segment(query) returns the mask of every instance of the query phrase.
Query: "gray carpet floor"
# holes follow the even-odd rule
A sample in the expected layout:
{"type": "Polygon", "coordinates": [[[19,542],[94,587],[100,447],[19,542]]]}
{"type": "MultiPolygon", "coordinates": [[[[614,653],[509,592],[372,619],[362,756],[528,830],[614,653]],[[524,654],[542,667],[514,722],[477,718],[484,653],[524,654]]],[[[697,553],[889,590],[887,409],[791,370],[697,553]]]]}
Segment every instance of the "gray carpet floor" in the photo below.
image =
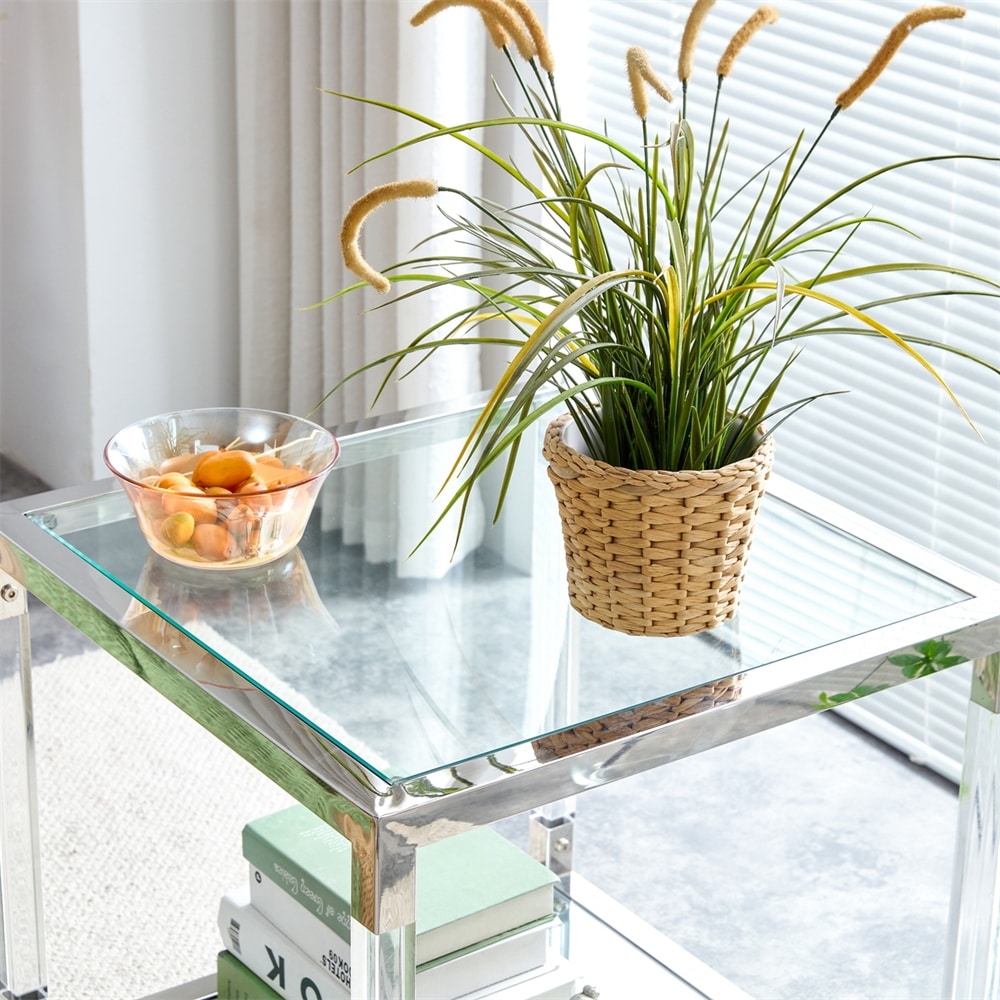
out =
{"type": "MultiPolygon", "coordinates": [[[[760,998],[914,998],[940,997],[958,795],[954,787],[838,718],[824,714],[589,793],[577,802],[576,867],[593,882],[749,993],[760,998]]],[[[243,822],[288,801],[281,792],[36,602],[32,602],[39,787],[51,996],[68,1000],[116,1000],[142,996],[211,971],[212,957],[219,946],[214,922],[217,897],[244,876],[238,837],[243,822]]],[[[0,498],[35,493],[41,484],[0,460],[0,498]]],[[[499,825],[514,840],[524,839],[526,822],[521,817],[499,825]]],[[[617,1000],[613,984],[602,983],[603,1000],[617,1000]]]]}

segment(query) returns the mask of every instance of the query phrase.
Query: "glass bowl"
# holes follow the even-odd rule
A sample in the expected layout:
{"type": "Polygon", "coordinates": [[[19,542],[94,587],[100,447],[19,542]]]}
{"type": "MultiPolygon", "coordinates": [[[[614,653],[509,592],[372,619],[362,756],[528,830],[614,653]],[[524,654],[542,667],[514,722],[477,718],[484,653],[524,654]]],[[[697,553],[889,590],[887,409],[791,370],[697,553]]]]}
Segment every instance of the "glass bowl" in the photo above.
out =
{"type": "Polygon", "coordinates": [[[322,484],[339,457],[339,443],[331,433],[315,423],[284,413],[248,408],[224,407],[178,411],[147,418],[118,431],[104,448],[104,462],[121,483],[133,507],[141,531],[154,552],[176,563],[215,570],[252,567],[270,562],[290,552],[300,540],[322,484]]]}

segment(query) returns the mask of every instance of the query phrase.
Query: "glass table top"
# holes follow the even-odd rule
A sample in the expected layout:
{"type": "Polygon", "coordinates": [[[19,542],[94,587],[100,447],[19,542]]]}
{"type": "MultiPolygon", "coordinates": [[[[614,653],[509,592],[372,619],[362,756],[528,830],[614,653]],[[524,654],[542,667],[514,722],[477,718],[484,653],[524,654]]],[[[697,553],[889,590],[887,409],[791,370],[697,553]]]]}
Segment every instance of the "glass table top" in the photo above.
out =
{"type": "Polygon", "coordinates": [[[111,483],[90,497],[30,511],[26,516],[102,575],[121,596],[122,624],[208,688],[258,688],[390,782],[441,770],[565,728],[730,676],[968,599],[965,591],[771,494],[765,498],[748,568],[742,608],[735,621],[700,635],[675,639],[634,638],[610,632],[567,611],[562,546],[555,504],[540,453],[541,428],[526,437],[506,506],[494,526],[489,491],[473,505],[456,552],[454,523],[445,524],[411,556],[411,551],[435,518],[435,494],[455,456],[471,417],[461,414],[343,434],[341,460],[328,481],[300,546],[283,560],[251,571],[205,571],[168,562],[147,549],[123,493],[111,483]],[[206,650],[232,667],[222,670],[206,650]]]}

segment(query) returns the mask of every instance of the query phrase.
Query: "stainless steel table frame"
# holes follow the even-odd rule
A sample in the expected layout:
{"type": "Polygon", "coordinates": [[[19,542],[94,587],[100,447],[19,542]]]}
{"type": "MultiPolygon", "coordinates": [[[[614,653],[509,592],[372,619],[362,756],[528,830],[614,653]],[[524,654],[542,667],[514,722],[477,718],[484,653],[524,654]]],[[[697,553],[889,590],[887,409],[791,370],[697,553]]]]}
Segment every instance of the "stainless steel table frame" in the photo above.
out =
{"type": "Polygon", "coordinates": [[[476,410],[473,402],[457,411],[431,407],[338,428],[343,453],[299,552],[253,576],[189,570],[148,554],[122,494],[110,480],[0,505],[0,900],[3,932],[0,972],[8,997],[47,995],[33,752],[30,644],[26,592],[34,594],[348,838],[353,849],[352,997],[391,1000],[413,996],[416,849],[469,828],[533,810],[531,849],[561,874],[571,896],[572,800],[579,793],[830,707],[832,693],[855,698],[908,680],[896,659],[931,639],[974,664],[957,845],[945,994],[957,998],[1000,997],[1000,770],[1000,587],[787,482],[772,480],[751,557],[743,608],[733,624],[696,637],[666,640],[629,639],[592,626],[567,611],[559,531],[536,441],[526,438],[508,503],[497,527],[471,525],[477,544],[454,561],[408,562],[406,554],[433,513],[431,498],[476,410]],[[250,604],[262,599],[269,611],[266,630],[233,619],[233,588],[250,604]],[[359,553],[381,582],[360,595],[346,557],[359,553]],[[412,718],[392,701],[393,677],[408,691],[412,718]],[[357,521],[377,517],[366,544],[385,553],[367,552],[357,521]]]}

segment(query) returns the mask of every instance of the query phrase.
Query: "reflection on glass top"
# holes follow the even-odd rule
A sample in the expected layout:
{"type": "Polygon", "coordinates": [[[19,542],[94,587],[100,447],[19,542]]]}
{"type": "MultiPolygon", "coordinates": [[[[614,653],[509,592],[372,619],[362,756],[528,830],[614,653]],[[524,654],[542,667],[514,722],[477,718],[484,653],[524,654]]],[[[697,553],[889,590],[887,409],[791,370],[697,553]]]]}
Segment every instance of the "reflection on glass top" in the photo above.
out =
{"type": "Polygon", "coordinates": [[[342,439],[342,462],[329,479],[300,548],[278,562],[254,571],[206,573],[169,563],[148,551],[121,492],[31,513],[31,517],[122,588],[127,607],[122,623],[206,686],[257,687],[284,704],[390,781],[427,773],[565,728],[960,601],[963,592],[773,497],[766,497],[750,559],[742,610],[736,621],[699,636],[665,640],[620,636],[567,613],[559,521],[537,442],[526,441],[504,514],[492,528],[489,498],[473,504],[456,554],[454,525],[441,528],[412,556],[410,552],[434,519],[433,498],[456,453],[462,423],[453,419],[402,430],[375,431],[342,439]],[[567,667],[576,656],[579,673],[572,698],[565,697],[567,667]],[[235,668],[219,670],[207,649],[235,668]]]}

